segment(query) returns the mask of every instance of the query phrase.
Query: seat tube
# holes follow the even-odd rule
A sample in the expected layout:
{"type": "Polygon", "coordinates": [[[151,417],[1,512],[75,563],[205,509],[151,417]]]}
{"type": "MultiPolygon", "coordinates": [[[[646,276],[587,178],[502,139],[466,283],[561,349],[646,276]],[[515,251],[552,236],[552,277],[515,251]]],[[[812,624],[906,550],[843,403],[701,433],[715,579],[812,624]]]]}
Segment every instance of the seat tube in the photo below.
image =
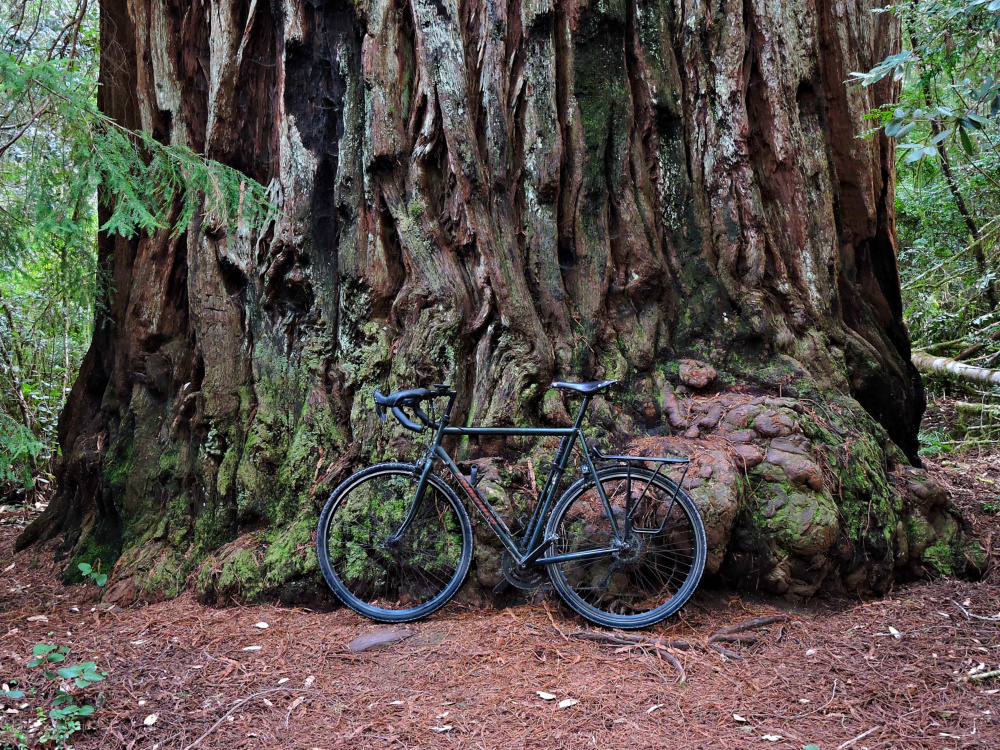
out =
{"type": "Polygon", "coordinates": [[[591,400],[591,396],[585,396],[574,423],[575,434],[563,438],[560,444],[552,466],[542,491],[538,499],[538,504],[529,522],[528,528],[523,538],[525,542],[525,551],[535,548],[543,528],[543,521],[547,515],[560,480],[566,468],[573,445],[578,437],[583,441],[583,435],[579,431],[588,406],[591,400]]]}

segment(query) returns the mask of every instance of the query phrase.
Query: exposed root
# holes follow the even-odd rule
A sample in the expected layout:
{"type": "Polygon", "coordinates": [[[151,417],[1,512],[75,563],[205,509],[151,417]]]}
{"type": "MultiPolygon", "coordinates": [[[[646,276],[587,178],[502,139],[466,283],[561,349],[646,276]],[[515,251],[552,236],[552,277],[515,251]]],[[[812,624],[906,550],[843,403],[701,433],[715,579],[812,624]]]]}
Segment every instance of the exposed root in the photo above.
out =
{"type": "MultiPolygon", "coordinates": [[[[754,635],[744,634],[747,630],[764,627],[772,624],[789,622],[789,617],[784,614],[764,617],[756,618],[722,628],[713,633],[701,643],[695,644],[685,640],[666,640],[649,636],[618,632],[610,633],[586,630],[569,634],[569,638],[584,640],[618,646],[616,652],[635,650],[648,654],[656,654],[660,659],[668,662],[680,675],[679,683],[686,681],[686,673],[672,651],[688,651],[696,647],[703,651],[712,650],[729,659],[740,660],[745,659],[742,655],[725,647],[722,643],[741,645],[755,645],[760,639],[754,635]]],[[[780,634],[784,632],[783,625],[780,634]]]]}

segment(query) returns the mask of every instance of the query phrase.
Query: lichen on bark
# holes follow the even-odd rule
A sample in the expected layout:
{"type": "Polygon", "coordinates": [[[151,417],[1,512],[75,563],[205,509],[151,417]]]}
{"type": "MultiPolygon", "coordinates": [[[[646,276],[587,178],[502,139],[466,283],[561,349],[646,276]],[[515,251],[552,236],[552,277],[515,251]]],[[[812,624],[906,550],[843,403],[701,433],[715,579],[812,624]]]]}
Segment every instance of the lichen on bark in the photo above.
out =
{"type": "MultiPolygon", "coordinates": [[[[74,562],[98,558],[114,569],[107,597],[153,599],[193,585],[204,599],[305,595],[320,587],[309,532],[327,493],[359,463],[413,458],[419,449],[398,426],[379,424],[371,392],[448,381],[459,391],[458,422],[564,424],[568,406],[545,386],[554,378],[620,378],[623,392],[593,405],[587,436],[622,443],[648,432],[704,452],[691,489],[711,523],[711,569],[721,575],[744,555],[753,576],[729,576],[738,583],[807,594],[832,581],[849,590],[880,590],[901,571],[958,569],[962,531],[934,491],[899,489],[904,453],[913,461],[924,394],[910,360],[896,273],[891,142],[859,138],[863,114],[894,85],[847,89],[847,71],[868,68],[899,40],[894,20],[869,4],[605,0],[343,0],[187,7],[168,0],[103,0],[100,106],[113,119],[203,151],[267,185],[281,212],[264,233],[223,235],[206,219],[179,236],[100,237],[101,267],[113,277],[92,346],[60,423],[59,495],[18,544],[59,538],[74,562]],[[686,356],[706,360],[720,371],[712,399],[685,394],[686,356]]],[[[545,446],[499,442],[459,446],[463,458],[499,462],[522,450],[541,472],[545,446]]],[[[495,578],[494,559],[475,574],[484,585],[495,578]]]]}

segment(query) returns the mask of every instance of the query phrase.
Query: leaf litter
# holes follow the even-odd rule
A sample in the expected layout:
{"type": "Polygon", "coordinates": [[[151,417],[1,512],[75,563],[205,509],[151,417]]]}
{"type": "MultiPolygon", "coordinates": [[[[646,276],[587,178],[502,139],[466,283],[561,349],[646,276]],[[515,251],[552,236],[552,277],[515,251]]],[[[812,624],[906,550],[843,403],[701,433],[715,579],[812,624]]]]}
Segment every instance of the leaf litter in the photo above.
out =
{"type": "MultiPolygon", "coordinates": [[[[467,610],[457,604],[412,627],[415,634],[381,649],[351,653],[344,644],[378,627],[328,601],[311,603],[311,610],[255,605],[217,609],[199,605],[192,595],[99,616],[90,612],[93,592],[83,587],[66,588],[42,566],[18,565],[18,590],[0,592],[0,676],[4,683],[29,677],[22,658],[36,642],[57,642],[72,646],[74,658],[95,660],[108,675],[103,704],[73,741],[78,750],[117,750],[153,746],[184,749],[204,735],[197,748],[442,748],[464,745],[496,748],[613,747],[629,750],[659,745],[684,750],[713,746],[745,747],[751,742],[799,748],[875,747],[938,750],[942,747],[1000,747],[1000,674],[973,681],[1000,666],[1000,628],[988,620],[1000,612],[1000,574],[995,568],[979,583],[948,579],[897,585],[886,597],[857,601],[821,600],[791,608],[787,601],[700,590],[680,616],[643,633],[661,643],[687,641],[694,647],[671,651],[688,675],[682,685],[654,648],[628,648],[618,653],[599,642],[559,636],[552,622],[565,634],[598,632],[552,601],[549,612],[529,604],[498,610],[467,610]],[[760,628],[753,642],[725,643],[745,658],[734,660],[704,646],[712,635],[748,619],[788,614],[788,622],[760,628]],[[267,646],[244,646],[248,623],[269,622],[267,646]],[[572,710],[555,710],[559,696],[581,703],[572,710]],[[556,693],[536,689],[539,684],[559,686],[556,693]],[[68,593],[79,606],[75,613],[65,602],[68,593]],[[438,720],[448,704],[447,724],[438,720]]],[[[978,512],[982,495],[976,476],[1000,477],[1000,453],[965,458],[957,471],[930,464],[931,475],[949,487],[991,559],[1000,540],[1000,518],[978,512]]],[[[14,562],[12,548],[18,527],[0,528],[0,571],[14,562]]],[[[5,721],[36,722],[32,711],[6,707],[5,721]]]]}

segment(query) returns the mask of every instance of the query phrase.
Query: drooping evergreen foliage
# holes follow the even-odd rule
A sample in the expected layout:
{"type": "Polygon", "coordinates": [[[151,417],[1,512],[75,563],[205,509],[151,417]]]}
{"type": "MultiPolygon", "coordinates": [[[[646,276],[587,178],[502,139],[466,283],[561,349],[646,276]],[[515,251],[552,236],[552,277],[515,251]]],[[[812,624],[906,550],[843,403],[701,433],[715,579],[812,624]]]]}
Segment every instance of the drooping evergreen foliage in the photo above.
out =
{"type": "Polygon", "coordinates": [[[260,228],[272,211],[264,186],[232,169],[199,155],[183,144],[161,143],[147,132],[127,130],[97,111],[98,32],[96,3],[89,0],[0,0],[0,491],[28,487],[54,451],[57,418],[89,341],[95,313],[99,316],[107,282],[97,267],[96,238],[98,230],[130,236],[156,230],[182,231],[198,215],[225,231],[238,225],[260,228]],[[107,206],[109,218],[98,227],[98,201],[107,206]]]}

